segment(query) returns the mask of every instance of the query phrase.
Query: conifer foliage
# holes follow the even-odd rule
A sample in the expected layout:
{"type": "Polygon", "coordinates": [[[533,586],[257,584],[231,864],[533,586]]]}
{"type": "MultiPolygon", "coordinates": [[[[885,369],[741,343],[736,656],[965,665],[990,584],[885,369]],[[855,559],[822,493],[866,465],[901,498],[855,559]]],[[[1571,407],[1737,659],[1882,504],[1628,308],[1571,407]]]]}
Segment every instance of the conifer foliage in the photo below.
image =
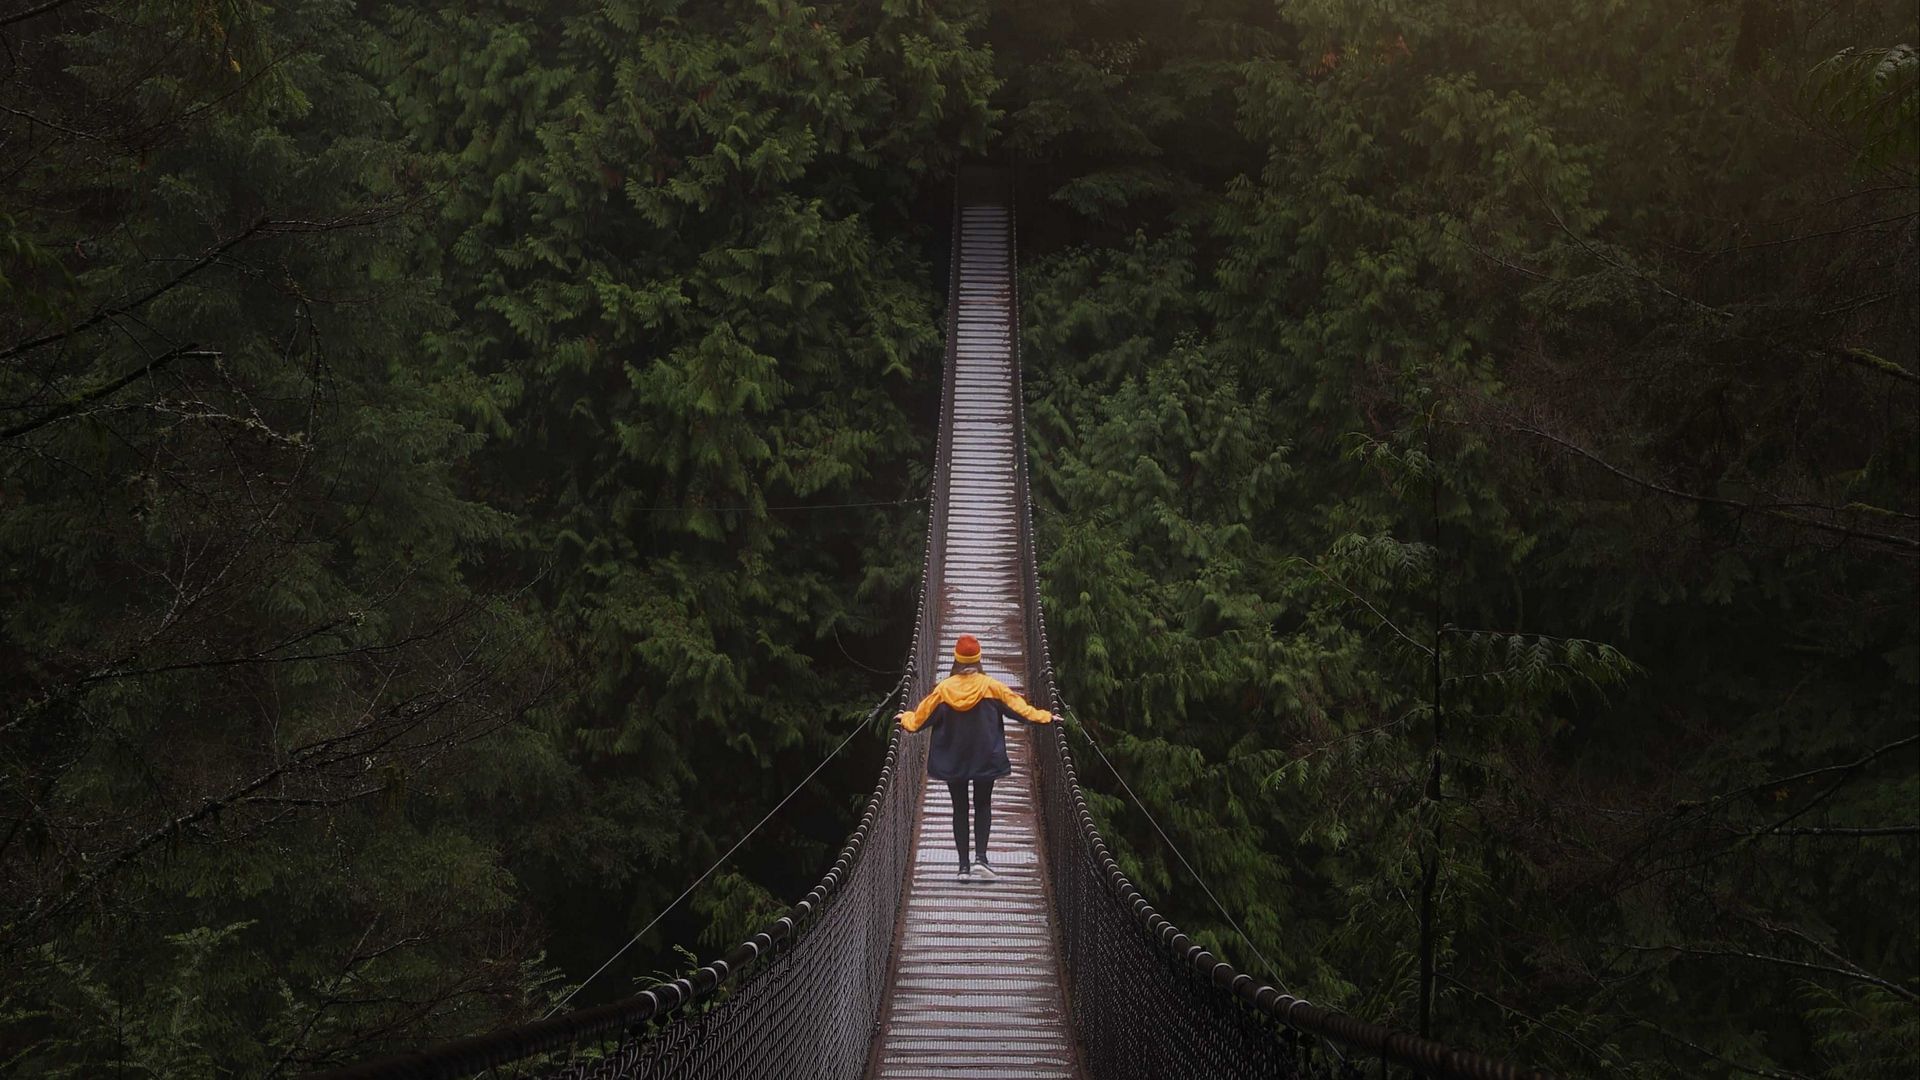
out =
{"type": "Polygon", "coordinates": [[[1025,328],[1049,626],[1068,699],[1229,913],[1217,910],[1136,806],[1103,797],[1109,831],[1133,842],[1127,870],[1236,963],[1347,1010],[1468,1044],[1497,1046],[1571,1076],[1894,1075],[1920,1063],[1916,906],[1917,650],[1916,222],[1911,13],[1854,4],[1814,13],[1787,4],[1284,4],[1271,14],[1226,3],[1066,6],[1034,53],[1096,71],[1127,122],[1125,140],[1030,129],[1027,205],[1055,204],[1048,257],[1029,260],[1025,328]],[[1231,99],[1232,132],[1196,153],[1174,152],[1193,131],[1153,108],[1183,78],[1193,98],[1231,99]],[[1185,161],[1195,191],[1113,185],[1185,161]]]}
{"type": "MultiPolygon", "coordinates": [[[[907,214],[922,187],[940,193],[960,155],[984,145],[991,74],[983,48],[968,39],[969,16],[917,4],[645,3],[544,4],[532,19],[515,3],[393,11],[377,61],[441,191],[429,258],[461,319],[424,343],[432,364],[465,379],[464,415],[492,437],[471,464],[474,477],[513,518],[513,562],[565,647],[579,693],[550,734],[581,777],[540,793],[552,824],[524,840],[527,879],[550,911],[597,897],[555,940],[556,956],[588,969],[620,939],[608,926],[645,920],[757,819],[894,677],[875,670],[900,664],[924,519],[919,508],[929,459],[940,342],[925,233],[907,214]]],[[[787,893],[814,877],[843,834],[833,825],[808,834],[784,819],[762,849],[791,855],[709,897],[700,939],[711,946],[748,935],[781,900],[761,887],[771,875],[787,893]]],[[[871,783],[869,758],[824,796],[829,814],[846,811],[871,783]]]]}
{"type": "Polygon", "coordinates": [[[518,993],[538,946],[492,846],[498,827],[477,809],[481,748],[543,698],[553,665],[546,637],[500,589],[468,574],[467,561],[502,542],[510,519],[461,491],[456,471],[479,440],[457,416],[443,375],[413,362],[419,332],[447,321],[447,306],[410,271],[421,190],[386,122],[381,90],[353,62],[369,38],[348,4],[301,8],[163,3],[70,6],[6,25],[5,243],[0,344],[0,798],[0,963],[8,1071],[34,1075],[278,1075],[331,1048],[350,1052],[398,1026],[453,1031],[491,1019],[485,996],[518,993]]]}
{"type": "MultiPolygon", "coordinates": [[[[987,136],[992,74],[969,12],[910,3],[302,5],[75,2],[0,9],[6,52],[0,358],[0,715],[1,1042],[9,1070],[34,1075],[282,1076],[544,1013],[553,989],[585,974],[766,809],[893,677],[910,608],[926,476],[939,340],[930,254],[909,209],[987,136]]],[[[836,846],[873,767],[871,746],[796,809],[591,993],[618,993],[671,957],[669,944],[735,938],[836,846]]]]}
{"type": "MultiPolygon", "coordinates": [[[[941,340],[939,297],[952,169],[975,154],[1018,163],[1027,387],[1042,584],[1073,737],[1098,744],[1145,806],[1083,756],[1091,801],[1133,878],[1178,922],[1245,969],[1336,1008],[1583,1077],[1907,1077],[1920,1062],[1920,614],[1919,32],[1910,5],[1769,0],[1286,0],[480,0],[476,3],[0,0],[0,1071],[27,1076],[281,1076],[540,1015],[761,817],[898,675],[921,552],[941,340]]],[[[607,996],[743,935],[817,877],[871,783],[879,740],[863,740],[576,1002],[607,996]]]]}

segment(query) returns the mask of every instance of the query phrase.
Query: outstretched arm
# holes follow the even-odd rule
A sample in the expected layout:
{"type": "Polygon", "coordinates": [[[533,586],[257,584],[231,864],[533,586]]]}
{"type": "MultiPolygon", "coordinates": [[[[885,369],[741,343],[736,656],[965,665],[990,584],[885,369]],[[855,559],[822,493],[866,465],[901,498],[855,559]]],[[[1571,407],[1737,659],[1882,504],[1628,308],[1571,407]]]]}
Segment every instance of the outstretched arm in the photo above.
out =
{"type": "Polygon", "coordinates": [[[1041,724],[1050,723],[1053,718],[1052,714],[1045,710],[1035,708],[1021,695],[995,680],[992,684],[993,694],[1005,707],[1029,722],[1041,724]]]}
{"type": "Polygon", "coordinates": [[[897,714],[896,721],[909,733],[915,732],[925,725],[941,699],[937,692],[928,694],[915,709],[897,714]]]}

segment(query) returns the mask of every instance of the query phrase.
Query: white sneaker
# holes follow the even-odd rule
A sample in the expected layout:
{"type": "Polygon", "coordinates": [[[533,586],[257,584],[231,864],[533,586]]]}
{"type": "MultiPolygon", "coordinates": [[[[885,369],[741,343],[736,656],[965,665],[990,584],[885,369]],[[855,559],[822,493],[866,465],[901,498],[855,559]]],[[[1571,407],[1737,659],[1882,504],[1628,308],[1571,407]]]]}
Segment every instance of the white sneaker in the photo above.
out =
{"type": "Polygon", "coordinates": [[[973,869],[974,873],[987,879],[991,879],[997,876],[996,871],[984,860],[980,860],[974,864],[973,869]]]}
{"type": "Polygon", "coordinates": [[[970,867],[963,866],[957,869],[956,878],[960,880],[967,880],[970,876],[970,867]]]}

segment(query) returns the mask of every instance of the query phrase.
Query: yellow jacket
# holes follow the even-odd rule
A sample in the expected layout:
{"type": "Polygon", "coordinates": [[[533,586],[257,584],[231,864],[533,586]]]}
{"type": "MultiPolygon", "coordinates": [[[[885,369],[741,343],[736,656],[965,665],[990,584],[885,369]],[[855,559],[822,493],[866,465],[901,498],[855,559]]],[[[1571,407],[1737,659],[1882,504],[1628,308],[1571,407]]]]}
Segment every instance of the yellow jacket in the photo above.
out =
{"type": "Polygon", "coordinates": [[[895,719],[909,732],[915,732],[926,724],[934,710],[943,703],[962,713],[971,710],[983,700],[990,698],[997,700],[1028,721],[1035,723],[1049,723],[1053,718],[1049,711],[1034,708],[1020,695],[983,672],[974,671],[946,677],[912,711],[899,713],[895,719]]]}

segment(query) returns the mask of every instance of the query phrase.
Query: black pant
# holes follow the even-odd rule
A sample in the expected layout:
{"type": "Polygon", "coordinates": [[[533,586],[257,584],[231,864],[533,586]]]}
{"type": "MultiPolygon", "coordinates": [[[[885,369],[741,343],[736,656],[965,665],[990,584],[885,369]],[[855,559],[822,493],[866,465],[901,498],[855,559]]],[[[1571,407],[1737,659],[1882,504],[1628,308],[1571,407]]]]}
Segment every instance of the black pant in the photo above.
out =
{"type": "MultiPolygon", "coordinates": [[[[972,781],[973,795],[974,831],[977,837],[974,850],[975,855],[981,862],[986,859],[990,821],[990,800],[994,779],[972,781]]],[[[967,781],[947,781],[953,804],[953,831],[960,867],[970,867],[967,810],[967,781]]]]}

